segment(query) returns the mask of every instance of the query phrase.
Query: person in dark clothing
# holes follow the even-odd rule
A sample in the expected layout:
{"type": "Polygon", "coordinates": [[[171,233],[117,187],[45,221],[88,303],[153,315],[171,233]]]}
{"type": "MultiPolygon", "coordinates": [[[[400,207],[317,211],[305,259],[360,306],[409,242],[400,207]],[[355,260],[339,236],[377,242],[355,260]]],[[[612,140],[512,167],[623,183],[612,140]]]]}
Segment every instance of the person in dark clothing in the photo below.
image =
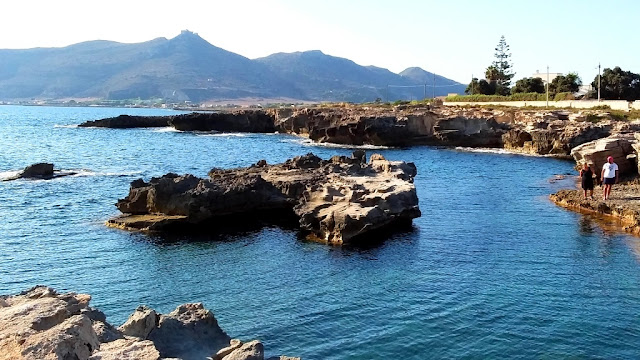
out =
{"type": "Polygon", "coordinates": [[[587,191],[589,191],[589,196],[593,199],[594,180],[593,178],[594,174],[591,168],[590,164],[584,163],[583,167],[580,171],[581,182],[582,188],[584,192],[584,198],[587,199],[587,191]]]}

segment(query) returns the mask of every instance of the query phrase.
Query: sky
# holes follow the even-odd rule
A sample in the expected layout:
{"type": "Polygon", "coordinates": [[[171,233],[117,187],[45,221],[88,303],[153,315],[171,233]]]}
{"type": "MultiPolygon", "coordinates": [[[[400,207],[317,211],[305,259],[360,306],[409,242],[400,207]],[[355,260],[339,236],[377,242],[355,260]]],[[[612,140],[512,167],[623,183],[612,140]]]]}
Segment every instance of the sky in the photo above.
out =
{"type": "Polygon", "coordinates": [[[520,1],[458,0],[454,1],[406,0],[383,1],[373,0],[233,0],[229,1],[99,0],[4,0],[0,6],[0,49],[16,49],[38,47],[60,47],[84,41],[99,39],[130,43],[147,41],[159,37],[173,38],[186,29],[195,32],[214,45],[250,58],[256,58],[279,52],[320,50],[327,54],[350,59],[361,65],[376,65],[398,73],[408,67],[416,66],[463,83],[468,83],[472,76],[483,78],[485,70],[494,59],[494,49],[503,34],[510,47],[516,80],[531,75],[537,71],[566,73],[577,72],[585,84],[591,82],[598,72],[598,62],[603,68],[619,66],[624,70],[640,73],[640,48],[637,37],[640,12],[640,1],[630,0],[594,1],[590,0],[520,1]]]}

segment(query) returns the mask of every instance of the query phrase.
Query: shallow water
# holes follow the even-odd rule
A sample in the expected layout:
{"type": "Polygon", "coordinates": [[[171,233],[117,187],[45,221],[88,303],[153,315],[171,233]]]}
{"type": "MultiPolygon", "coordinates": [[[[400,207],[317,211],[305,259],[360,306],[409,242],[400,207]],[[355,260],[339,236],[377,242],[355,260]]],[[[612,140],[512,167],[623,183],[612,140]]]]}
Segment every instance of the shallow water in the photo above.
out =
{"type": "Polygon", "coordinates": [[[163,129],[101,129],[72,127],[83,121],[123,114],[164,115],[169,110],[0,106],[0,177],[39,161],[55,162],[57,169],[80,170],[79,175],[52,180],[0,182],[0,293],[14,293],[40,283],[62,290],[92,293],[92,304],[106,312],[111,323],[120,324],[141,302],[166,313],[183,302],[202,302],[216,314],[220,324],[232,337],[263,340],[268,355],[287,354],[310,359],[543,358],[640,358],[640,262],[638,239],[619,233],[604,232],[587,217],[558,208],[548,201],[547,194],[566,184],[549,182],[554,175],[572,172],[572,163],[547,158],[425,147],[406,149],[372,149],[391,159],[414,161],[418,169],[416,184],[423,216],[414,221],[413,231],[398,233],[371,248],[339,248],[301,241],[294,229],[264,227],[231,234],[169,239],[105,228],[103,221],[119,213],[113,204],[127,194],[130,181],[173,172],[204,176],[213,167],[246,166],[265,158],[270,164],[311,151],[324,158],[337,154],[349,155],[351,149],[317,146],[295,137],[276,134],[237,134],[221,135],[185,133],[163,129]]]}

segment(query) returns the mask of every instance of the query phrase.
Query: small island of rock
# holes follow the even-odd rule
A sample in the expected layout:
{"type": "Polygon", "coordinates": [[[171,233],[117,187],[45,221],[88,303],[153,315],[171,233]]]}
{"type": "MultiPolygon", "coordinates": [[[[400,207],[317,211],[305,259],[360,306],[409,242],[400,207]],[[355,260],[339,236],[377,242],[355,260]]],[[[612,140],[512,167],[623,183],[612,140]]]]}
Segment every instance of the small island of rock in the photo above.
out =
{"type": "Polygon", "coordinates": [[[343,244],[362,239],[364,234],[371,234],[372,230],[410,224],[412,219],[421,216],[415,187],[413,181],[417,170],[413,163],[386,160],[382,155],[373,154],[367,164],[365,151],[357,150],[352,157],[336,156],[326,161],[312,154],[296,157],[278,165],[268,165],[263,159],[251,167],[226,170],[212,169],[207,180],[190,175],[167,174],[146,182],[141,179],[132,182],[128,196],[118,201],[116,207],[125,214],[106,222],[110,226],[131,230],[155,231],[183,229],[198,226],[209,226],[239,218],[245,223],[251,223],[256,213],[293,213],[299,220],[299,226],[311,239],[332,244],[343,244]]]}

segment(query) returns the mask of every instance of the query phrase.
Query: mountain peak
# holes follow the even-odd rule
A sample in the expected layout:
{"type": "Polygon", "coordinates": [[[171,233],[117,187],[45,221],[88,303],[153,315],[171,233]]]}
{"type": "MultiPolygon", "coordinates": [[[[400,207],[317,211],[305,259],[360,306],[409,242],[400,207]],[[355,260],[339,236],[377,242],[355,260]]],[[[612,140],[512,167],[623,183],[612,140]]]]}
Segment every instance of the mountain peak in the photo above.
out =
{"type": "Polygon", "coordinates": [[[188,30],[182,30],[180,34],[177,36],[171,39],[170,41],[174,42],[193,43],[205,43],[209,44],[208,42],[196,33],[188,30]]]}
{"type": "Polygon", "coordinates": [[[201,38],[198,34],[189,30],[185,29],[186,30],[182,30],[181,32],[176,38],[182,37],[183,38],[190,38],[188,37],[197,38],[201,38]]]}

